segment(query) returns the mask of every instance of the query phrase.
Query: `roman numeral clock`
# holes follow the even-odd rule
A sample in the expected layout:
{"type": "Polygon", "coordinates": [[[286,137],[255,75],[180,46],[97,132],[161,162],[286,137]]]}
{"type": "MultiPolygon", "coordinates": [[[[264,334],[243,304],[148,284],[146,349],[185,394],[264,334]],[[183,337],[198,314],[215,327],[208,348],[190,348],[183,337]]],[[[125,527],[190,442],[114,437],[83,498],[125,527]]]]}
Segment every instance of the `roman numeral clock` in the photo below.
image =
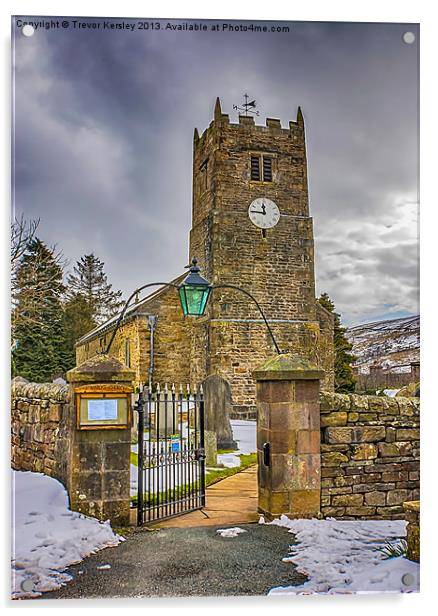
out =
{"type": "Polygon", "coordinates": [[[260,198],[256,198],[250,205],[248,209],[248,215],[252,223],[257,227],[263,230],[275,227],[280,218],[280,212],[276,203],[268,198],[262,197],[260,198]]]}

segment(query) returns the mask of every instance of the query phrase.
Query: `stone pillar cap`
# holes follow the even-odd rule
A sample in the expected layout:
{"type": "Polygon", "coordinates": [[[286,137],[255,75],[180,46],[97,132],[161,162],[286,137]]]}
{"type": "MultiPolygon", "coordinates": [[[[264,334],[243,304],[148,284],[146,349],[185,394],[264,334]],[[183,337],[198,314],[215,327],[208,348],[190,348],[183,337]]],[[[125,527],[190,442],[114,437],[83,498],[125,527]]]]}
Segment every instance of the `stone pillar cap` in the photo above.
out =
{"type": "Polygon", "coordinates": [[[269,359],[261,366],[252,372],[252,376],[257,380],[262,381],[285,380],[315,380],[322,379],[324,375],[324,371],[320,369],[317,365],[306,358],[295,354],[290,353],[277,355],[269,359]]]}
{"type": "Polygon", "coordinates": [[[87,360],[78,366],[68,371],[66,375],[67,381],[71,383],[84,382],[94,383],[97,382],[115,382],[126,381],[131,382],[135,379],[135,374],[134,370],[127,368],[125,364],[114,357],[102,354],[93,357],[87,360]]]}

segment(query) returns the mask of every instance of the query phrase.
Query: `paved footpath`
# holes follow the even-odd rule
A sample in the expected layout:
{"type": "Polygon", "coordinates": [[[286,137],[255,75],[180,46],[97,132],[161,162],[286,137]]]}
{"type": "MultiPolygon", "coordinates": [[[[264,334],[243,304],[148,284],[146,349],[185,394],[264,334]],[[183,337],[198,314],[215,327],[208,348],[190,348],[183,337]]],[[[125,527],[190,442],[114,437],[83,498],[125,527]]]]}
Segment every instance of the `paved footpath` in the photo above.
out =
{"type": "Polygon", "coordinates": [[[293,563],[281,561],[288,553],[288,546],[292,544],[294,537],[283,527],[253,524],[238,525],[246,531],[235,537],[221,537],[216,530],[225,526],[208,526],[192,528],[162,528],[151,531],[135,528],[118,547],[105,549],[67,570],[73,575],[73,580],[60,590],[44,594],[40,599],[153,597],[266,595],[271,587],[302,584],[306,578],[297,572],[293,563]],[[98,565],[111,565],[110,569],[98,569],[98,565]]]}
{"type": "Polygon", "coordinates": [[[153,527],[166,528],[181,528],[207,526],[222,524],[239,524],[258,521],[261,515],[257,512],[258,495],[257,484],[257,466],[255,465],[234,475],[219,481],[206,489],[206,500],[205,515],[200,511],[196,511],[155,524],[153,527]]]}

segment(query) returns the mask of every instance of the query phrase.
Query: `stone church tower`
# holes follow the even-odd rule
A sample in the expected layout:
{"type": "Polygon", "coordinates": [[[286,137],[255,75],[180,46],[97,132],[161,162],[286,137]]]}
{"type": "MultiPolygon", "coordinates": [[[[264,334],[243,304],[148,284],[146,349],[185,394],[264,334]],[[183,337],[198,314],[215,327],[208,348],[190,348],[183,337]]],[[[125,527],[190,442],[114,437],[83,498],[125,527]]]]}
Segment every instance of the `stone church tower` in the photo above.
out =
{"type": "MultiPolygon", "coordinates": [[[[291,351],[312,358],[326,373],[324,389],[333,389],[333,316],[317,303],[315,296],[313,230],[309,209],[304,119],[299,108],[296,120],[284,129],[278,119],[267,119],[265,126],[255,124],[253,117],[239,116],[238,123],[231,123],[217,99],[212,122],[201,136],[195,128],[193,147],[193,191],[192,224],[189,242],[189,258],[197,257],[203,276],[214,284],[233,284],[252,294],[262,308],[282,352],[291,351]]],[[[175,288],[158,290],[129,308],[113,343],[110,353],[136,370],[138,382],[200,383],[209,375],[220,375],[230,382],[235,416],[245,417],[255,412],[255,384],[251,372],[277,351],[256,305],[243,293],[229,289],[213,289],[203,318],[183,317],[175,288]]],[[[80,338],[77,344],[77,363],[104,349],[114,327],[113,319],[80,338]]],[[[183,274],[173,282],[180,284],[183,274]]]]}
{"type": "MultiPolygon", "coordinates": [[[[214,284],[234,284],[250,292],[261,305],[281,350],[301,352],[324,365],[327,372],[326,386],[330,386],[332,379],[332,341],[331,320],[315,299],[313,228],[309,210],[304,119],[300,108],[295,122],[291,121],[288,128],[282,128],[279,120],[267,118],[265,126],[256,125],[252,116],[240,116],[238,125],[231,123],[217,99],[212,123],[200,137],[194,129],[192,229],[190,235],[190,257],[197,256],[203,274],[214,284]]],[[[254,405],[254,385],[250,371],[276,352],[266,327],[256,306],[244,294],[228,289],[213,290],[203,323],[195,323],[192,344],[192,374],[195,381],[208,374],[218,374],[231,381],[235,410],[243,412],[254,405]]]]}

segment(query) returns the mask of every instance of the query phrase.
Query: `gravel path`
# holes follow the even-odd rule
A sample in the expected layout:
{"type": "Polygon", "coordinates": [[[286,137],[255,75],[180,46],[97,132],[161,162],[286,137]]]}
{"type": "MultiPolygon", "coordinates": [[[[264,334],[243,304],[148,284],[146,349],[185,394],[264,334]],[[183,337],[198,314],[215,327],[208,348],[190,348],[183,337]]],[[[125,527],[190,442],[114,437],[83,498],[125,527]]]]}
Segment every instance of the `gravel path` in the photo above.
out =
{"type": "Polygon", "coordinates": [[[198,528],[169,528],[152,531],[137,528],[128,535],[125,542],[115,548],[107,548],[68,569],[74,579],[60,590],[44,594],[40,599],[63,598],[139,597],[264,595],[274,586],[297,585],[303,583],[306,578],[297,572],[293,564],[281,562],[288,553],[288,547],[293,541],[293,536],[282,527],[254,524],[238,525],[247,531],[235,537],[221,537],[216,530],[227,526],[214,526],[198,528]],[[112,565],[107,569],[97,569],[97,565],[112,565]]]}

